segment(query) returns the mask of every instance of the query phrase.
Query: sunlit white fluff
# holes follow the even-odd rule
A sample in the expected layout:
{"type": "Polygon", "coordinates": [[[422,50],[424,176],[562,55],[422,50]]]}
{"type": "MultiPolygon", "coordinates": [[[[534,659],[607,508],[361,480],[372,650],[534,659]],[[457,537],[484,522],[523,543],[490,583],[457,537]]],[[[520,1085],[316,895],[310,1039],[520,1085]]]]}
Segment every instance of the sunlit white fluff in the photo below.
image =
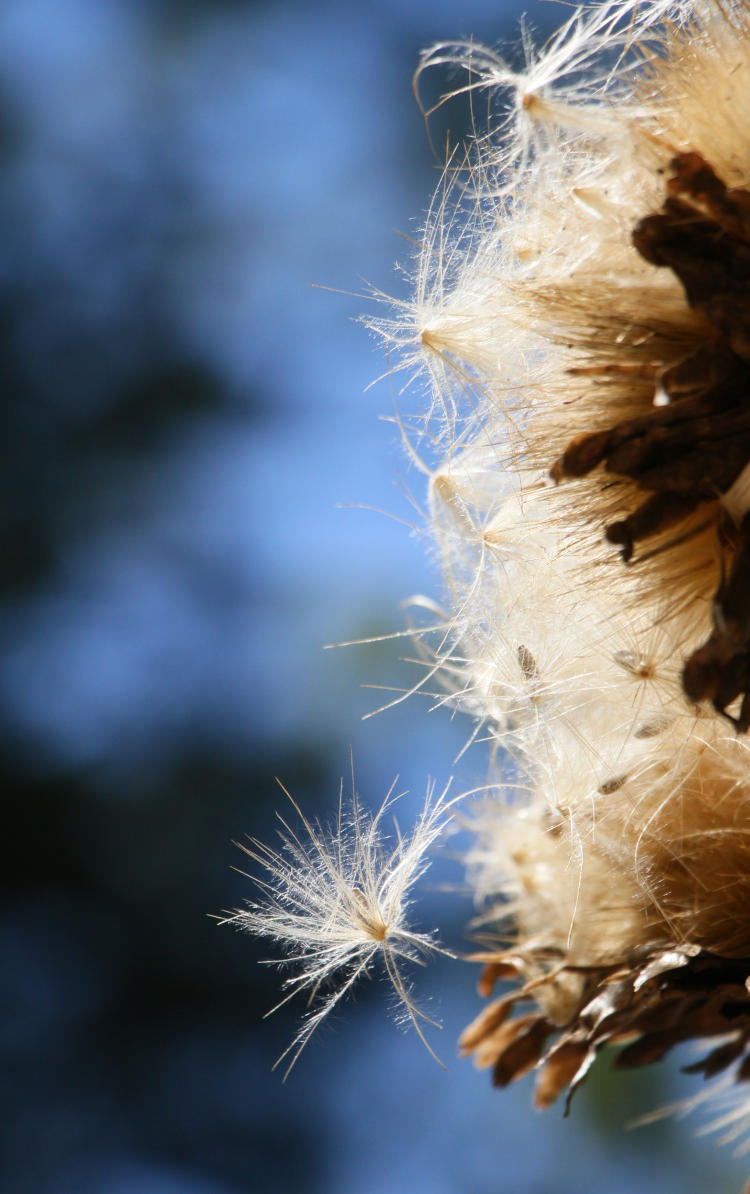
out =
{"type": "Polygon", "coordinates": [[[226,920],[251,934],[269,937],[281,946],[286,957],[278,963],[292,969],[283,986],[287,993],[273,1012],[299,992],[307,993],[309,1008],[293,1041],[277,1061],[290,1057],[285,1078],[313,1032],[360,978],[380,959],[396,996],[401,1015],[412,1024],[430,1053],[434,1056],[420,1023],[436,1023],[418,1007],[398,963],[423,961],[426,955],[442,950],[433,932],[414,932],[407,921],[411,889],[430,864],[428,852],[444,829],[450,816],[446,790],[436,799],[431,785],[421,813],[408,836],[402,836],[395,822],[390,837],[385,829],[385,818],[396,800],[395,783],[375,816],[363,809],[354,790],[347,806],[341,788],[337,820],[329,831],[308,819],[284,788],[301,824],[296,829],[280,816],[280,851],[254,840],[241,847],[265,872],[264,877],[252,876],[263,895],[226,920]]]}
{"type": "MultiPolygon", "coordinates": [[[[541,52],[535,48],[531,35],[524,35],[525,70],[514,69],[499,53],[472,42],[440,43],[423,52],[415,78],[415,92],[418,97],[420,77],[425,70],[437,67],[460,67],[468,73],[468,81],[445,94],[439,102],[470,91],[509,92],[515,102],[504,113],[500,108],[493,137],[500,131],[507,135],[503,143],[506,165],[527,167],[529,149],[542,137],[612,131],[611,108],[619,92],[625,92],[632,72],[638,69],[638,62],[628,53],[636,42],[644,49],[654,28],[667,19],[679,21],[686,16],[686,5],[676,0],[606,0],[576,7],[572,15],[550,39],[541,52]]],[[[516,179],[509,176],[505,180],[495,179],[500,189],[512,190],[516,179]]],[[[427,119],[435,108],[424,111],[427,119]]]]}

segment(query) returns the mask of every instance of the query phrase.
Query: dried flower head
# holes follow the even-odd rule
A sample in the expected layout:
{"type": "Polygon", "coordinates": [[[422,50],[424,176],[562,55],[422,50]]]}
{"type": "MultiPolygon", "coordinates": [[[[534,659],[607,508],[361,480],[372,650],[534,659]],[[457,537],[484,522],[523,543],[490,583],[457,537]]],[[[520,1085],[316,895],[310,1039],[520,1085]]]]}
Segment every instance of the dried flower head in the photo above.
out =
{"type": "Polygon", "coordinates": [[[443,572],[445,613],[429,669],[491,737],[498,766],[511,756],[525,796],[507,809],[493,800],[478,819],[469,872],[482,907],[486,995],[499,977],[519,980],[467,1031],[462,1044],[504,1084],[539,1063],[538,1101],[546,1107],[562,1089],[575,1090],[603,1044],[630,1041],[618,1064],[642,1064],[694,1035],[726,1037],[700,1065],[707,1076],[732,1065],[739,1080],[750,1078],[750,487],[750,9],[747,0],[609,0],[578,9],[557,36],[519,72],[476,45],[439,46],[425,54],[420,70],[450,62],[467,74],[462,90],[487,92],[492,122],[461,161],[454,155],[430,212],[417,265],[414,303],[403,319],[372,323],[414,370],[421,360],[432,395],[424,422],[411,423],[412,451],[429,477],[429,514],[443,572]],[[523,1017],[509,1015],[521,999],[537,1006],[523,1017]]]}
{"type": "Polygon", "coordinates": [[[384,831],[384,819],[398,798],[394,784],[374,817],[361,807],[352,782],[352,801],[346,807],[341,786],[337,821],[330,831],[307,819],[290,794],[282,787],[302,825],[297,831],[279,813],[281,849],[277,851],[255,840],[241,847],[265,872],[265,877],[252,876],[263,897],[224,919],[244,931],[271,938],[281,946],[286,957],[276,964],[289,966],[292,972],[282,986],[288,993],[268,1014],[278,1009],[299,992],[307,992],[309,1008],[294,1039],[275,1064],[290,1056],[285,1079],[313,1032],[362,976],[369,974],[376,960],[381,960],[396,997],[401,1019],[411,1022],[431,1055],[436,1057],[423,1032],[422,1023],[438,1026],[416,1003],[399,962],[421,962],[433,952],[449,953],[439,945],[433,932],[413,932],[407,920],[411,889],[430,864],[427,854],[447,824],[451,802],[446,800],[447,789],[435,800],[433,786],[429,788],[421,814],[408,837],[402,836],[394,819],[393,837],[384,831]]]}

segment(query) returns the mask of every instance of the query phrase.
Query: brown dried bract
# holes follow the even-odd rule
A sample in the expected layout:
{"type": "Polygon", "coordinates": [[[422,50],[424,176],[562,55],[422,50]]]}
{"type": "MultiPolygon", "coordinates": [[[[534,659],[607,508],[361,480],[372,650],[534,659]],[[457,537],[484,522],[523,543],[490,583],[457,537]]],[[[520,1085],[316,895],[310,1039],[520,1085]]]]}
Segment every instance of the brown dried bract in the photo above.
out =
{"type": "MultiPolygon", "coordinates": [[[[638,1067],[660,1059],[676,1045],[695,1039],[722,1036],[722,1042],[694,1064],[684,1068],[687,1073],[701,1072],[709,1079],[739,1062],[734,1077],[739,1082],[750,1080],[750,959],[724,959],[693,946],[640,949],[628,963],[575,970],[585,978],[576,1012],[563,1027],[552,1024],[544,1010],[544,980],[535,979],[491,1005],[467,1028],[461,1040],[462,1051],[473,1054],[481,1068],[492,1066],[495,1083],[503,1086],[538,1066],[535,1100],[540,1109],[548,1107],[567,1089],[566,1115],[574,1092],[585,1079],[599,1052],[607,1045],[625,1045],[613,1064],[618,1068],[638,1067]],[[509,1020],[506,1012],[514,1002],[538,998],[538,1009],[509,1020]],[[546,1043],[553,1033],[557,1039],[547,1048],[546,1043]]],[[[552,982],[561,975],[558,967],[545,981],[552,982]]]]}
{"type": "MultiPolygon", "coordinates": [[[[641,220],[633,231],[633,244],[642,257],[653,264],[671,269],[683,287],[688,305],[706,319],[710,338],[684,360],[654,374],[659,404],[635,417],[574,439],[550,470],[554,480],[587,475],[601,463],[609,474],[631,479],[649,495],[633,512],[606,527],[607,539],[621,547],[624,560],[631,560],[635,543],[683,523],[701,503],[714,503],[717,526],[723,517],[717,500],[729,491],[750,461],[750,191],[727,187],[701,155],[689,151],[673,158],[663,210],[641,220]]],[[[714,629],[708,640],[686,661],[682,688],[691,701],[710,700],[721,714],[741,695],[743,699],[738,716],[729,718],[741,733],[750,727],[750,531],[744,523],[727,581],[723,579],[714,603],[714,629]]]]}

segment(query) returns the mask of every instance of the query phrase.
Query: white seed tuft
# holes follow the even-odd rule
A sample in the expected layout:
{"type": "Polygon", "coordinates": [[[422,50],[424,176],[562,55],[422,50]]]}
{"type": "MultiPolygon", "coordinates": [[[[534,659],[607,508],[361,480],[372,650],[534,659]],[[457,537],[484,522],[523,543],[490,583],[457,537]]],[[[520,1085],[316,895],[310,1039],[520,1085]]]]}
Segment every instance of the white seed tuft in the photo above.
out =
{"type": "Polygon", "coordinates": [[[386,814],[404,793],[394,794],[395,782],[375,816],[362,808],[353,785],[350,805],[345,804],[341,785],[337,820],[330,831],[309,820],[281,784],[302,825],[295,830],[279,813],[281,849],[276,850],[253,839],[241,849],[267,872],[263,878],[252,876],[263,896],[224,920],[244,931],[271,938],[282,947],[285,957],[276,964],[289,966],[293,972],[284,981],[285,996],[267,1015],[281,1007],[299,992],[307,992],[309,1007],[293,1040],[275,1064],[289,1057],[285,1079],[315,1029],[379,959],[395,992],[400,1018],[412,1024],[431,1055],[439,1061],[425,1037],[422,1023],[440,1026],[419,1008],[400,967],[400,962],[420,962],[434,952],[450,953],[439,945],[433,932],[414,932],[407,920],[411,889],[430,864],[427,854],[450,820],[446,788],[436,800],[430,784],[422,811],[409,835],[402,836],[395,821],[391,836],[383,829],[386,814]]]}

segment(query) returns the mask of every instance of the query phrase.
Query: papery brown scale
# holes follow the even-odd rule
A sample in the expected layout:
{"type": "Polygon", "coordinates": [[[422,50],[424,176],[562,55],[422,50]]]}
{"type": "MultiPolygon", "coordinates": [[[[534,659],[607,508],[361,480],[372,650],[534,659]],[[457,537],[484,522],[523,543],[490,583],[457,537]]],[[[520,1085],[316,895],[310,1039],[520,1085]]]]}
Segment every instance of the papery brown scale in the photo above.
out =
{"type": "Polygon", "coordinates": [[[633,1068],[659,1061],[678,1043],[684,1038],[678,1030],[667,1032],[646,1034],[623,1048],[614,1061],[614,1068],[620,1069],[633,1068]]]}
{"type": "Polygon", "coordinates": [[[734,1040],[719,1046],[713,1050],[698,1062],[680,1068],[685,1074],[700,1073],[707,1079],[712,1078],[732,1064],[740,1057],[747,1047],[747,1040],[743,1035],[734,1040]]]}
{"type": "Polygon", "coordinates": [[[516,996],[512,996],[495,1000],[477,1016],[475,1020],[464,1030],[459,1039],[459,1047],[461,1054],[465,1056],[473,1052],[484,1039],[492,1035],[507,1019],[512,1009],[516,996]]]}
{"type": "Polygon", "coordinates": [[[548,1052],[535,1087],[535,1105],[540,1109],[547,1109],[555,1102],[561,1092],[571,1084],[591,1051],[591,1047],[586,1039],[564,1041],[548,1052]]]}
{"type": "Polygon", "coordinates": [[[507,961],[493,961],[488,963],[483,967],[478,984],[479,993],[486,998],[490,995],[496,982],[502,980],[516,980],[522,972],[517,964],[507,961]]]}
{"type": "Polygon", "coordinates": [[[540,1059],[547,1039],[554,1030],[554,1026],[544,1016],[532,1015],[520,1017],[506,1025],[508,1043],[500,1042],[500,1049],[493,1068],[493,1084],[503,1087],[527,1073],[540,1059]]]}

